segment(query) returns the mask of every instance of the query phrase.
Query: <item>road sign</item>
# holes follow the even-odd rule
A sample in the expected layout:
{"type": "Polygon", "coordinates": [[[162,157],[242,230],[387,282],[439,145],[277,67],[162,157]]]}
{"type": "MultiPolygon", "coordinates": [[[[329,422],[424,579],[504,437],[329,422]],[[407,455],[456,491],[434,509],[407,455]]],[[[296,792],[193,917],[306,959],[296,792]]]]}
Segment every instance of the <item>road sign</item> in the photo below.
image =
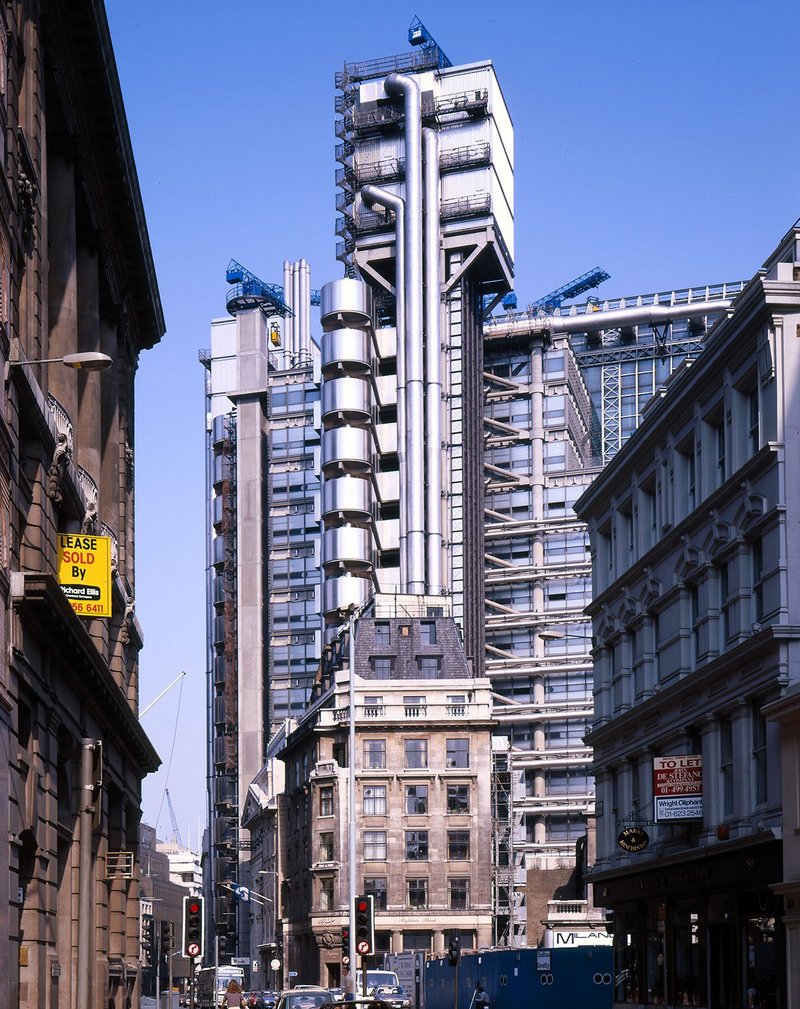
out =
{"type": "Polygon", "coordinates": [[[273,958],[270,963],[270,967],[275,971],[279,969],[281,965],[280,960],[276,958],[273,958]]]}
{"type": "Polygon", "coordinates": [[[250,966],[250,957],[231,957],[231,966],[250,966]]]}
{"type": "Polygon", "coordinates": [[[249,901],[250,897],[250,892],[249,888],[243,885],[234,885],[233,888],[234,895],[240,900],[245,901],[249,901]]]}

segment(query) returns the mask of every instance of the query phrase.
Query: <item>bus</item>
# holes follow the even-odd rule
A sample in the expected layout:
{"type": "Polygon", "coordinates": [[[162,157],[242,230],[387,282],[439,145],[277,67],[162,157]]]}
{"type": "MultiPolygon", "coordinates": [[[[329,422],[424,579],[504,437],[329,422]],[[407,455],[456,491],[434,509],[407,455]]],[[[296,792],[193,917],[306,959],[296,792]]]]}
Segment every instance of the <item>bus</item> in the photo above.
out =
{"type": "Polygon", "coordinates": [[[198,1009],[218,1009],[222,1004],[225,993],[231,980],[235,980],[242,991],[244,987],[244,968],[236,966],[223,965],[221,966],[200,968],[195,975],[196,983],[196,999],[195,1004],[198,1009]]]}

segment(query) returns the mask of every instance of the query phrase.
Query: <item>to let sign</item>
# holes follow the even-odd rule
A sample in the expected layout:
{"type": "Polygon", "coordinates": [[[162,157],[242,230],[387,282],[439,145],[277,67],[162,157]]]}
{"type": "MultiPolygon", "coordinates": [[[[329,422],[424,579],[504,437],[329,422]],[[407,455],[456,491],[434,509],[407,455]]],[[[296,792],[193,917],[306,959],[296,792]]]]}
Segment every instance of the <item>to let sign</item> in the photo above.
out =
{"type": "Polygon", "coordinates": [[[653,762],[653,789],[655,820],[659,822],[702,818],[703,813],[702,796],[702,755],[693,754],[656,757],[653,762]]]}
{"type": "Polygon", "coordinates": [[[105,618],[112,616],[111,583],[111,538],[106,536],[58,533],[59,568],[59,582],[73,609],[82,617],[105,618]]]}

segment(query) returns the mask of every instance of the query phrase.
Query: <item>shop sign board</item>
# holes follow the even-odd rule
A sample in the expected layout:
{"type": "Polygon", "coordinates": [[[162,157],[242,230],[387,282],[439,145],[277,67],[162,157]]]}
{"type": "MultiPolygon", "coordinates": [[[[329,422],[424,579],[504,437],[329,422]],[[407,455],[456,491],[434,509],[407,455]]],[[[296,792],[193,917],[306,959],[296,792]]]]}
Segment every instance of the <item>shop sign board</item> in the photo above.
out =
{"type": "Polygon", "coordinates": [[[653,780],[654,818],[656,822],[667,822],[702,818],[703,812],[702,794],[703,790],[702,773],[702,754],[682,754],[678,755],[655,757],[653,761],[653,780]]]}

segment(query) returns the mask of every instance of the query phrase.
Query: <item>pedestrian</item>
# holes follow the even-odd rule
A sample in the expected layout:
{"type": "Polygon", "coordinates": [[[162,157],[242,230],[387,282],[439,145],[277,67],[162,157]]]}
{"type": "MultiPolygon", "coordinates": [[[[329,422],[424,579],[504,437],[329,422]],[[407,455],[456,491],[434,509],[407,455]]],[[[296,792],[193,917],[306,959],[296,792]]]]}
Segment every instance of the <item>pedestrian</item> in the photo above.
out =
{"type": "Polygon", "coordinates": [[[241,988],[234,978],[229,983],[225,995],[225,1005],[226,1009],[240,1009],[242,1002],[241,988]]]}
{"type": "Polygon", "coordinates": [[[490,1009],[490,1003],[489,998],[481,982],[477,982],[476,985],[473,997],[473,1009],[490,1009]]]}

